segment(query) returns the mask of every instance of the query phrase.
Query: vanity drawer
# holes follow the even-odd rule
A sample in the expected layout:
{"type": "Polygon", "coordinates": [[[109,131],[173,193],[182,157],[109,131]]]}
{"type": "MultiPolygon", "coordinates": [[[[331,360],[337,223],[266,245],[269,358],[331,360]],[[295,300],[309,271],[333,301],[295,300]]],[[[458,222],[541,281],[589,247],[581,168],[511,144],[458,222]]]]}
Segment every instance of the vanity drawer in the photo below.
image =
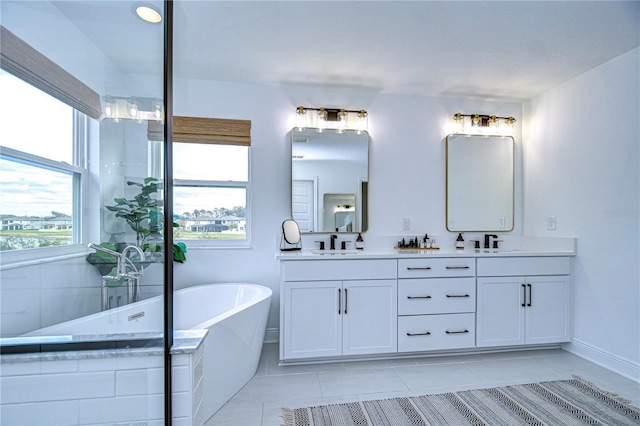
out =
{"type": "Polygon", "coordinates": [[[398,315],[410,315],[433,314],[456,313],[475,312],[475,278],[435,278],[433,279],[404,279],[398,281],[398,315]]]}
{"type": "Polygon", "coordinates": [[[509,258],[478,258],[477,265],[478,276],[512,276],[535,275],[569,275],[571,272],[571,257],[511,257],[509,258]]]}
{"type": "Polygon", "coordinates": [[[398,352],[407,352],[452,349],[475,347],[475,316],[472,312],[464,314],[429,315],[407,316],[398,317],[398,352]]]}
{"type": "Polygon", "coordinates": [[[371,279],[396,279],[397,269],[397,261],[394,259],[369,259],[355,260],[351,259],[349,260],[315,260],[293,261],[283,262],[283,273],[284,281],[305,281],[328,280],[371,279]]]}
{"type": "Polygon", "coordinates": [[[398,259],[398,278],[418,278],[441,277],[458,277],[475,276],[475,258],[438,258],[432,259],[419,258],[415,259],[398,259]]]}

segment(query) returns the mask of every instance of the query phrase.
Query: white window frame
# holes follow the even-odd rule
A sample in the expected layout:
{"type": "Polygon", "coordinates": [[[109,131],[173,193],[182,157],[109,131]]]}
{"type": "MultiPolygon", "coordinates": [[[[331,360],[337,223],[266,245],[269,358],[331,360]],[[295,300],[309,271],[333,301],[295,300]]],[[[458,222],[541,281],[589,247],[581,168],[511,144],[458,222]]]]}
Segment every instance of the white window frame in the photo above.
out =
{"type": "MultiPolygon", "coordinates": [[[[213,180],[203,180],[173,179],[173,187],[229,188],[245,188],[245,216],[246,224],[245,229],[246,235],[246,239],[184,239],[176,238],[175,242],[184,242],[187,246],[187,250],[192,249],[209,249],[232,248],[251,248],[251,207],[250,203],[251,197],[251,148],[247,146],[247,160],[248,172],[247,181],[235,181],[229,180],[225,181],[213,180]]],[[[174,140],[173,143],[181,143],[180,141],[174,140]]]]}
{"type": "Polygon", "coordinates": [[[74,108],[72,121],[73,131],[73,164],[54,160],[7,147],[0,146],[1,157],[24,163],[30,163],[35,167],[47,169],[58,172],[69,173],[73,176],[73,192],[72,196],[73,208],[72,214],[73,240],[71,244],[30,249],[1,251],[0,270],[22,266],[32,263],[40,263],[44,260],[51,261],[86,253],[87,225],[83,205],[86,198],[89,176],[87,153],[88,133],[88,117],[74,108]]]}

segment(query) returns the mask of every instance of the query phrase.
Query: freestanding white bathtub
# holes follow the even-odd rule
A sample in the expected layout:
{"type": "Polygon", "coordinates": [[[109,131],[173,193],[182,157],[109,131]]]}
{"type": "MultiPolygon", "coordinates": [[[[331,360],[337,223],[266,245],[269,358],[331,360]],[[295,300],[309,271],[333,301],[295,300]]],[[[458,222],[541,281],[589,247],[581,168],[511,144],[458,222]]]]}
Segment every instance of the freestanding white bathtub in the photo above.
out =
{"type": "MultiPolygon", "coordinates": [[[[206,421],[251,379],[257,370],[263,343],[272,292],[269,288],[254,284],[230,284],[223,283],[195,286],[174,292],[174,330],[208,330],[204,343],[204,351],[202,355],[202,372],[203,394],[201,406],[202,411],[198,417],[206,421]]],[[[159,296],[31,332],[24,336],[84,335],[126,333],[156,333],[162,330],[162,316],[163,308],[162,297],[159,296]]]]}

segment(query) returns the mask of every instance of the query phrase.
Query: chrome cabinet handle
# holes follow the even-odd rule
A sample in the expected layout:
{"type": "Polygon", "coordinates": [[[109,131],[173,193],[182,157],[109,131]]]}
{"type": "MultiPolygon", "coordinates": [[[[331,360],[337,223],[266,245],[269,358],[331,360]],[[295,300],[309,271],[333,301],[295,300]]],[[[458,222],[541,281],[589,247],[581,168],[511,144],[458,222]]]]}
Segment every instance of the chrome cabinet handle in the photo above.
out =
{"type": "Polygon", "coordinates": [[[446,269],[449,270],[465,269],[469,269],[471,267],[467,266],[446,266],[446,269]]]}
{"type": "Polygon", "coordinates": [[[415,270],[430,270],[433,268],[429,267],[407,267],[406,269],[410,271],[415,270]]]}
{"type": "Polygon", "coordinates": [[[526,306],[526,288],[525,284],[521,284],[523,291],[523,295],[522,302],[521,306],[524,307],[526,306]]]}
{"type": "Polygon", "coordinates": [[[417,336],[427,336],[432,334],[430,332],[418,333],[411,333],[407,332],[406,335],[410,337],[417,336]]]}
{"type": "Polygon", "coordinates": [[[465,329],[466,330],[460,331],[448,331],[447,329],[446,334],[462,334],[469,333],[469,331],[465,329]]]}
{"type": "Polygon", "coordinates": [[[407,299],[430,299],[433,297],[426,295],[428,296],[407,296],[407,299]]]}
{"type": "Polygon", "coordinates": [[[471,296],[467,294],[461,295],[448,295],[447,293],[446,297],[449,298],[467,298],[471,296]]]}

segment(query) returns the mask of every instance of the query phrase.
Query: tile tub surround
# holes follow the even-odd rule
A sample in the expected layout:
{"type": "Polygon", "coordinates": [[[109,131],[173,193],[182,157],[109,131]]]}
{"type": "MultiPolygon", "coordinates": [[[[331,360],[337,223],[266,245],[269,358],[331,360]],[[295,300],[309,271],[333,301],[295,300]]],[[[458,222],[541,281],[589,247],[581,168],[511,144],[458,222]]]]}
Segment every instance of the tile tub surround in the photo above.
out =
{"type": "MultiPolygon", "coordinates": [[[[62,352],[38,354],[2,355],[0,386],[2,397],[0,424],[29,424],[40,425],[75,424],[82,425],[121,422],[145,422],[149,425],[164,425],[163,348],[146,348],[148,349],[62,352]]],[[[172,356],[173,406],[173,425],[201,424],[203,419],[200,408],[202,396],[202,371],[200,367],[203,353],[203,345],[198,343],[194,350],[194,338],[191,336],[184,341],[177,340],[176,351],[172,356]]]]}
{"type": "MultiPolygon", "coordinates": [[[[210,417],[244,385],[253,377],[259,362],[272,291],[265,286],[243,283],[216,283],[189,287],[176,291],[174,295],[174,304],[177,308],[174,314],[174,327],[178,330],[187,330],[183,341],[177,342],[171,353],[179,359],[183,354],[189,357],[189,368],[179,374],[190,374],[190,394],[174,395],[174,416],[184,419],[186,424],[201,424],[202,420],[210,417]],[[194,358],[189,352],[189,345],[194,343],[198,330],[207,330],[198,357],[194,358]]],[[[69,339],[78,327],[86,333],[103,327],[103,333],[110,331],[111,320],[117,319],[122,329],[134,328],[135,334],[141,333],[146,339],[160,319],[161,298],[146,300],[75,320],[37,331],[19,339],[30,339],[40,335],[63,334],[69,339]]],[[[49,361],[70,360],[77,358],[78,364],[84,364],[87,357],[101,356],[106,358],[136,357],[163,358],[161,335],[157,335],[156,348],[120,349],[113,351],[87,351],[79,350],[74,353],[53,352],[45,358],[34,358],[32,354],[15,355],[18,363],[24,357],[43,364],[49,361]]],[[[142,401],[133,403],[138,420],[161,418],[163,387],[155,387],[156,382],[163,383],[138,372],[139,381],[130,383],[146,384],[148,388],[137,394],[142,401]],[[160,402],[148,408],[150,412],[146,414],[139,411],[158,398],[160,402]],[[143,401],[148,394],[148,401],[143,401]]],[[[111,382],[123,375],[114,370],[113,375],[106,371],[97,380],[106,380],[106,388],[117,386],[111,382]]],[[[21,379],[26,385],[37,386],[43,380],[45,390],[47,377],[37,378],[37,370],[29,372],[31,382],[21,379]]],[[[133,421],[125,416],[120,420],[120,413],[114,412],[114,418],[99,421],[133,421]]],[[[84,399],[83,393],[74,393],[67,398],[72,401],[84,399]]],[[[99,420],[86,420],[80,411],[79,424],[95,423],[99,420]]],[[[3,378],[3,382],[12,383],[17,380],[3,378]]],[[[28,404],[30,400],[24,399],[15,403],[28,404]]],[[[44,396],[32,402],[38,402],[48,400],[44,396]]],[[[131,333],[111,337],[116,340],[131,333]]],[[[57,376],[58,381],[67,380],[62,376],[57,376]]],[[[87,401],[79,401],[80,406],[86,405],[87,401]]],[[[69,373],[73,380],[74,368],[69,373]]],[[[125,348],[127,342],[118,342],[125,348]]],[[[158,374],[157,370],[148,374],[158,374]]],[[[96,410],[87,410],[91,414],[96,410]]],[[[40,424],[37,420],[31,424],[40,424]]],[[[116,394],[105,397],[120,396],[116,394]]]]}
{"type": "Polygon", "coordinates": [[[338,362],[322,364],[278,366],[278,344],[265,344],[257,374],[249,383],[216,414],[204,423],[209,426],[273,426],[283,424],[281,407],[297,408],[305,406],[456,391],[485,387],[491,387],[548,380],[570,379],[574,373],[603,389],[617,394],[631,401],[633,406],[640,407],[640,383],[634,382],[608,370],[561,349],[530,350],[451,356],[442,356],[366,361],[338,362]]]}

